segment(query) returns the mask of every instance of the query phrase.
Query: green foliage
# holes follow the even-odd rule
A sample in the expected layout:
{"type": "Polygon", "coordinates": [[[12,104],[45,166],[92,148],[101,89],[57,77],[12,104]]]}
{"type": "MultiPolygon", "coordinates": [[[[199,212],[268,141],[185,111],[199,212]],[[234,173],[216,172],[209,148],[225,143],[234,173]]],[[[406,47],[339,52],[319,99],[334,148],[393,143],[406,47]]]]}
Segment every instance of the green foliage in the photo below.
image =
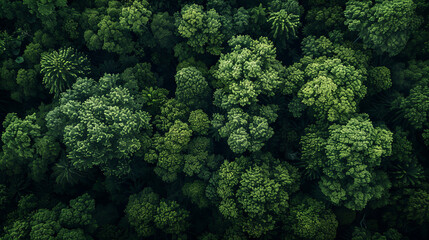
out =
{"type": "Polygon", "coordinates": [[[225,218],[232,220],[233,223],[238,225],[246,233],[253,237],[259,237],[274,229],[277,221],[279,221],[286,212],[289,206],[289,195],[298,189],[299,174],[297,173],[297,169],[285,162],[281,162],[273,158],[269,155],[261,155],[251,159],[240,157],[231,162],[226,160],[221,166],[217,173],[218,179],[216,180],[216,193],[220,199],[219,210],[225,218]]]}
{"type": "MultiPolygon", "coordinates": [[[[164,136],[155,136],[154,144],[155,148],[151,153],[146,153],[145,160],[156,158],[157,164],[154,170],[157,175],[161,177],[162,180],[168,182],[174,182],[177,178],[177,174],[182,170],[183,166],[183,156],[181,153],[189,142],[192,135],[192,130],[190,130],[188,124],[184,123],[179,120],[176,120],[173,125],[171,125],[168,132],[166,132],[164,136]]],[[[149,160],[149,162],[153,162],[155,160],[149,160]]]]}
{"type": "Polygon", "coordinates": [[[403,99],[400,105],[404,112],[404,116],[416,129],[420,129],[429,127],[429,86],[422,85],[418,85],[410,90],[410,95],[403,99]]]}
{"type": "Polygon", "coordinates": [[[169,91],[163,88],[159,88],[147,87],[142,90],[142,98],[143,104],[145,108],[150,113],[154,115],[158,113],[159,112],[161,107],[167,102],[167,96],[169,92],[169,91]]]}
{"type": "Polygon", "coordinates": [[[280,10],[280,11],[272,13],[269,18],[268,21],[271,25],[272,34],[275,39],[284,39],[288,40],[289,39],[296,38],[297,36],[297,30],[301,24],[300,21],[299,15],[297,15],[290,13],[283,9],[280,10]]]}
{"type": "Polygon", "coordinates": [[[216,160],[214,155],[209,155],[212,151],[212,142],[210,138],[204,137],[196,137],[191,140],[187,146],[186,149],[187,154],[184,157],[184,161],[183,172],[188,176],[192,176],[196,175],[203,179],[207,179],[211,174],[212,169],[209,169],[212,162],[216,160]]]}
{"type": "Polygon", "coordinates": [[[408,133],[398,128],[395,132],[393,136],[392,150],[392,154],[389,159],[389,163],[390,167],[389,172],[393,177],[392,181],[392,185],[400,187],[420,185],[424,177],[423,168],[420,164],[417,159],[413,154],[413,149],[412,144],[407,138],[408,133]]]}
{"type": "Polygon", "coordinates": [[[240,34],[241,34],[248,28],[250,21],[250,15],[248,10],[242,7],[239,7],[233,17],[234,31],[240,34]]]}
{"type": "Polygon", "coordinates": [[[155,116],[155,120],[154,122],[156,126],[157,129],[162,131],[165,132],[169,130],[176,120],[181,120],[179,121],[185,122],[188,117],[189,108],[183,103],[178,101],[177,99],[168,99],[161,107],[161,112],[160,114],[155,116]]]}
{"type": "Polygon", "coordinates": [[[15,113],[11,113],[6,116],[6,120],[2,123],[5,130],[2,135],[3,149],[3,154],[1,155],[0,164],[1,169],[6,170],[9,175],[24,173],[28,172],[29,176],[35,181],[39,181],[43,179],[45,173],[48,169],[48,165],[58,156],[60,150],[60,146],[52,137],[46,136],[42,137],[41,127],[36,122],[36,115],[34,114],[26,116],[23,120],[19,119],[15,113]]]}
{"type": "Polygon", "coordinates": [[[370,95],[389,89],[392,85],[392,83],[390,71],[391,70],[386,67],[382,66],[383,67],[373,67],[369,69],[368,74],[368,81],[367,79],[368,85],[367,83],[368,92],[370,95]]]}
{"type": "Polygon", "coordinates": [[[92,237],[91,237],[85,233],[82,229],[72,229],[70,230],[66,228],[62,228],[58,233],[56,237],[59,239],[70,240],[92,240],[92,237]]]}
{"type": "MultiPolygon", "coordinates": [[[[274,133],[273,129],[268,125],[277,119],[275,106],[272,110],[274,114],[272,119],[264,116],[262,111],[257,111],[260,112],[251,115],[245,112],[240,108],[232,108],[227,114],[227,123],[212,121],[213,127],[217,128],[220,136],[224,138],[228,138],[227,142],[233,152],[237,154],[240,154],[248,150],[252,152],[259,151],[264,146],[266,141],[272,137],[274,133]]],[[[259,110],[264,110],[261,106],[259,110]]]]}
{"type": "MultiPolygon", "coordinates": [[[[87,47],[91,50],[97,50],[102,49],[111,53],[124,54],[129,54],[135,51],[136,43],[133,39],[132,35],[132,31],[140,35],[142,38],[147,36],[147,26],[148,19],[151,15],[151,11],[147,9],[147,2],[135,1],[131,4],[127,6],[123,6],[119,1],[109,1],[107,8],[89,9],[83,13],[84,23],[85,28],[84,37],[87,47]]],[[[140,53],[143,53],[143,49],[139,49],[140,53]]]]}
{"type": "Polygon", "coordinates": [[[41,67],[40,72],[44,75],[43,80],[45,87],[49,89],[50,93],[53,93],[57,95],[65,90],[65,89],[70,88],[71,84],[79,77],[84,77],[90,70],[89,64],[89,60],[82,54],[78,52],[72,48],[68,48],[64,49],[60,49],[59,51],[53,51],[49,53],[42,56],[40,61],[41,67]]]}
{"type": "Polygon", "coordinates": [[[37,1],[29,0],[24,0],[23,3],[28,6],[29,11],[31,14],[35,14],[42,22],[45,26],[52,29],[56,26],[57,22],[57,16],[56,12],[60,9],[61,9],[67,6],[67,0],[47,0],[49,1],[41,0],[35,0],[37,1]]]}
{"type": "Polygon", "coordinates": [[[367,79],[363,71],[345,63],[338,59],[326,59],[322,57],[314,60],[305,68],[304,76],[308,79],[298,92],[298,96],[304,104],[313,109],[317,117],[331,121],[338,121],[343,122],[350,118],[357,110],[357,103],[366,95],[366,88],[362,83],[367,79]]]}
{"type": "Polygon", "coordinates": [[[85,170],[98,165],[106,175],[113,175],[120,176],[129,173],[131,157],[148,147],[148,139],[151,127],[149,123],[151,117],[147,112],[141,111],[140,107],[128,90],[119,85],[120,78],[116,75],[104,75],[97,84],[93,79],[79,78],[72,88],[63,93],[60,99],[60,105],[46,115],[48,129],[52,132],[61,136],[67,148],[68,153],[67,157],[77,170],[85,170]]]}
{"type": "Polygon", "coordinates": [[[3,239],[8,240],[21,240],[28,239],[30,231],[30,227],[28,222],[27,221],[19,220],[14,222],[13,223],[13,224],[9,226],[6,226],[4,227],[5,235],[3,235],[3,239]]]}
{"type": "Polygon", "coordinates": [[[177,87],[175,93],[177,100],[184,103],[192,109],[204,108],[207,104],[207,99],[210,94],[210,90],[207,82],[201,72],[194,67],[188,67],[180,69],[175,76],[175,80],[177,87]]]}
{"type": "Polygon", "coordinates": [[[153,221],[159,204],[159,198],[158,194],[154,193],[151,188],[146,188],[137,194],[131,195],[125,210],[126,216],[130,224],[135,230],[140,237],[147,237],[153,235],[155,232],[154,225],[153,221]]]}
{"type": "Polygon", "coordinates": [[[7,196],[8,194],[7,189],[5,185],[1,184],[0,187],[0,209],[3,209],[5,206],[8,200],[8,196],[7,196]]]}
{"type": "Polygon", "coordinates": [[[352,236],[352,240],[362,240],[366,239],[377,240],[397,240],[404,239],[404,237],[395,229],[389,228],[383,235],[378,232],[373,233],[366,229],[361,227],[355,227],[352,236]]]}
{"type": "Polygon", "coordinates": [[[210,121],[208,116],[203,110],[199,109],[193,111],[189,114],[189,118],[188,120],[190,129],[196,134],[202,135],[206,135],[207,134],[210,127],[210,121]]]}
{"type": "MultiPolygon", "coordinates": [[[[314,36],[309,36],[304,38],[301,44],[301,48],[304,55],[316,59],[321,57],[334,58],[339,59],[345,64],[351,65],[360,71],[366,74],[366,69],[369,65],[369,61],[371,57],[371,53],[368,51],[363,51],[355,47],[351,47],[346,41],[342,44],[336,42],[323,36],[317,38],[314,36]]],[[[306,65],[311,63],[311,60],[305,57],[301,59],[300,63],[306,65]]]]}
{"type": "Polygon", "coordinates": [[[405,46],[411,35],[420,25],[422,21],[420,17],[415,13],[416,5],[412,0],[388,0],[376,1],[375,5],[371,0],[359,1],[351,0],[346,3],[346,8],[344,12],[346,19],[345,23],[351,31],[357,31],[359,36],[367,47],[375,49],[379,53],[388,53],[390,57],[397,55],[405,46]]]}
{"type": "Polygon", "coordinates": [[[157,80],[156,76],[151,70],[151,64],[149,63],[138,63],[133,67],[125,69],[123,73],[121,75],[121,79],[122,77],[124,83],[124,87],[128,88],[133,94],[146,88],[149,88],[157,85],[157,80]]]}
{"type": "Polygon", "coordinates": [[[225,109],[229,109],[237,105],[243,107],[258,102],[258,95],[273,96],[281,83],[280,74],[282,67],[281,63],[276,58],[276,51],[271,41],[266,38],[262,37],[258,40],[254,40],[248,36],[238,36],[232,38],[228,43],[232,50],[230,53],[221,55],[213,74],[217,81],[215,87],[219,87],[218,92],[218,101],[216,95],[214,104],[225,109]]]}
{"type": "Polygon", "coordinates": [[[2,118],[0,152],[0,240],[78,240],[197,239],[213,240],[278,239],[340,239],[385,240],[428,239],[429,193],[427,160],[429,141],[429,3],[425,0],[266,0],[262,1],[188,0],[171,1],[127,0],[0,0],[0,114],[2,118]]]}
{"type": "Polygon", "coordinates": [[[322,170],[323,165],[323,161],[326,157],[325,151],[327,143],[326,140],[328,136],[327,126],[309,125],[305,130],[305,134],[301,138],[300,142],[301,148],[301,159],[304,164],[303,170],[306,178],[313,179],[320,177],[322,170]]]}
{"type": "Polygon", "coordinates": [[[132,1],[132,5],[122,8],[121,14],[119,18],[120,23],[124,28],[137,34],[142,34],[148,31],[147,26],[148,22],[151,17],[152,13],[148,8],[150,4],[145,0],[141,1],[132,1]]]}
{"type": "Polygon", "coordinates": [[[174,34],[176,30],[176,26],[174,25],[175,21],[173,16],[170,16],[168,12],[161,12],[153,14],[153,18],[151,24],[151,29],[154,36],[154,37],[159,44],[162,48],[171,49],[174,47],[176,40],[175,34],[174,34]]]}
{"type": "Polygon", "coordinates": [[[321,239],[319,240],[335,239],[336,235],[336,231],[338,224],[335,216],[330,209],[327,209],[323,203],[311,198],[307,197],[298,197],[292,200],[290,214],[288,217],[288,220],[292,226],[293,233],[297,236],[303,239],[321,239]]]}
{"type": "Polygon", "coordinates": [[[37,77],[37,73],[35,70],[31,69],[20,69],[17,73],[16,82],[18,86],[22,88],[22,92],[17,93],[19,94],[12,95],[13,98],[17,100],[21,102],[22,102],[29,99],[38,97],[39,93],[42,92],[42,88],[40,83],[38,81],[37,77]]]}
{"type": "Polygon", "coordinates": [[[303,33],[308,36],[311,35],[317,35],[315,36],[323,35],[334,30],[343,28],[345,20],[343,10],[341,6],[328,6],[326,7],[318,7],[310,8],[307,13],[305,17],[305,22],[307,23],[303,28],[303,33]]]}
{"type": "Polygon", "coordinates": [[[156,214],[154,218],[155,225],[163,231],[168,234],[178,234],[185,231],[188,228],[189,224],[186,219],[189,217],[189,212],[181,207],[176,201],[162,200],[156,210],[156,214]]]}
{"type": "Polygon", "coordinates": [[[24,120],[19,119],[16,113],[9,113],[3,123],[5,130],[2,135],[3,149],[3,153],[6,155],[10,154],[11,155],[23,158],[28,158],[32,157],[35,153],[35,149],[31,147],[31,142],[41,135],[40,131],[40,127],[35,122],[36,118],[35,114],[27,116],[24,120]]]}
{"type": "Polygon", "coordinates": [[[33,215],[32,216],[30,222],[31,227],[30,238],[33,239],[37,240],[48,239],[54,239],[56,234],[61,228],[60,224],[58,222],[58,217],[54,211],[46,209],[40,209],[33,215]]]}
{"type": "Polygon", "coordinates": [[[55,179],[55,183],[62,185],[74,185],[78,183],[82,178],[83,176],[81,172],[73,166],[73,164],[69,161],[63,158],[53,166],[53,172],[52,174],[55,179]]]}
{"type": "Polygon", "coordinates": [[[203,6],[196,4],[184,5],[177,17],[176,18],[176,24],[178,33],[183,37],[187,39],[187,43],[195,52],[203,54],[203,53],[207,52],[214,55],[220,55],[222,48],[221,44],[225,41],[225,36],[223,32],[223,25],[225,24],[221,16],[213,9],[206,11],[203,10],[203,6]]]}
{"type": "MultiPolygon", "coordinates": [[[[58,204],[52,209],[40,209],[30,214],[27,224],[29,223],[30,228],[29,235],[30,239],[71,239],[69,240],[80,239],[90,240],[93,239],[89,236],[87,231],[91,232],[97,227],[93,215],[95,208],[95,201],[86,193],[70,201],[69,207],[62,204],[58,204]]],[[[22,228],[29,229],[19,220],[12,225],[19,227],[16,225],[19,224],[22,232],[22,228]]],[[[17,231],[16,227],[14,230],[17,231]]]]}
{"type": "Polygon", "coordinates": [[[262,30],[264,24],[265,25],[267,23],[267,19],[268,15],[267,10],[261,3],[259,5],[252,8],[249,11],[251,28],[255,29],[254,30],[254,32],[258,32],[262,30]]]}
{"type": "Polygon", "coordinates": [[[409,190],[408,192],[410,195],[407,202],[405,210],[406,215],[407,219],[414,221],[415,221],[419,224],[423,224],[425,222],[429,222],[429,194],[427,191],[421,190],[409,190]]]}
{"type": "Polygon", "coordinates": [[[191,202],[195,204],[200,208],[204,208],[208,206],[209,202],[205,195],[206,184],[204,184],[204,182],[197,180],[196,181],[189,183],[184,184],[182,188],[183,195],[189,198],[190,198],[191,202]]]}
{"type": "Polygon", "coordinates": [[[62,226],[69,228],[86,228],[89,232],[93,232],[97,227],[96,221],[93,217],[95,210],[95,200],[87,193],[86,193],[75,199],[70,200],[69,207],[61,209],[59,216],[59,221],[62,226]]]}
{"type": "Polygon", "coordinates": [[[383,192],[390,188],[390,183],[385,173],[376,171],[376,168],[381,165],[381,158],[392,154],[392,133],[385,129],[378,127],[374,128],[370,120],[364,115],[349,119],[346,125],[340,125],[334,124],[329,129],[329,135],[326,145],[326,157],[323,168],[323,175],[319,184],[322,191],[334,204],[340,204],[352,210],[360,210],[364,208],[369,200],[380,198],[383,192]]]}

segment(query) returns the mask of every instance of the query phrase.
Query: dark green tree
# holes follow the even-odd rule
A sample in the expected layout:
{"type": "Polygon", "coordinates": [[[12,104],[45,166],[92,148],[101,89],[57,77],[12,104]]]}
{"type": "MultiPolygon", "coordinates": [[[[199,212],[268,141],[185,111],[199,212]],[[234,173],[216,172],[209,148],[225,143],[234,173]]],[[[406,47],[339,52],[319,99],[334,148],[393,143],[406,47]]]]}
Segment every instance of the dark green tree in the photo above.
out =
{"type": "Polygon", "coordinates": [[[395,56],[401,52],[405,46],[411,35],[420,25],[422,21],[421,17],[417,15],[415,11],[417,5],[411,0],[389,0],[375,1],[369,0],[361,1],[351,0],[347,2],[344,14],[346,18],[345,24],[348,25],[349,30],[358,32],[359,37],[362,39],[365,46],[375,49],[379,53],[387,53],[391,56],[395,56]]]}
{"type": "Polygon", "coordinates": [[[43,80],[45,87],[49,89],[50,93],[55,93],[53,94],[58,95],[66,89],[71,87],[71,86],[78,77],[85,77],[89,73],[90,69],[90,65],[89,61],[86,56],[78,52],[74,49],[70,47],[71,48],[61,49],[58,51],[53,51],[49,53],[42,56],[40,60],[41,68],[40,72],[44,75],[43,80]]]}

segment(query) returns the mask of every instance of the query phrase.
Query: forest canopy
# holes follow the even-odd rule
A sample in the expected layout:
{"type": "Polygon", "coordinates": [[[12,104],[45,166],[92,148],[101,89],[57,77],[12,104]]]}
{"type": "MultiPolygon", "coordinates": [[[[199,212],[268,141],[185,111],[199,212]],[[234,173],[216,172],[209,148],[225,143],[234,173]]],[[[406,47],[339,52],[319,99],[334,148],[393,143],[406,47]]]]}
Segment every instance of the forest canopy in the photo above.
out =
{"type": "Polygon", "coordinates": [[[429,73],[429,2],[425,0],[230,0],[0,0],[0,240],[127,240],[150,239],[202,240],[277,239],[285,240],[382,239],[386,240],[429,239],[429,73]]]}

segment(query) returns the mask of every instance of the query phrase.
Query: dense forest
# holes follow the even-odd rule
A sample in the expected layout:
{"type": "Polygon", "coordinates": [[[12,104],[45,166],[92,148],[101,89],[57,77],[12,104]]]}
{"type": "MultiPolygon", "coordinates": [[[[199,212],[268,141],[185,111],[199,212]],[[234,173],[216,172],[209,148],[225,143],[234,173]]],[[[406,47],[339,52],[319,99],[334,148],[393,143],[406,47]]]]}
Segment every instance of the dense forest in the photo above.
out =
{"type": "Polygon", "coordinates": [[[0,0],[0,240],[134,240],[141,239],[224,240],[265,239],[284,240],[327,240],[331,239],[376,240],[429,239],[429,0],[134,0],[0,0]]]}

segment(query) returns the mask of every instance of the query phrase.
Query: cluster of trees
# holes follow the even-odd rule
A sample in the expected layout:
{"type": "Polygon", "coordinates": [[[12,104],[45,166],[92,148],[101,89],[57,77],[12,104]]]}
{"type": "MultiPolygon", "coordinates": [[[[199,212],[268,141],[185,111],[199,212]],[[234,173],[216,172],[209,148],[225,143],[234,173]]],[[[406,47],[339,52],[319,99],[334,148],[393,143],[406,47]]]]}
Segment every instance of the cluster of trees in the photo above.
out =
{"type": "Polygon", "coordinates": [[[193,239],[207,240],[254,239],[305,239],[318,240],[341,239],[380,239],[393,240],[429,238],[429,95],[429,3],[424,0],[265,0],[259,1],[231,0],[124,0],[0,0],[0,114],[1,118],[0,167],[0,239],[58,240],[193,239]]]}

